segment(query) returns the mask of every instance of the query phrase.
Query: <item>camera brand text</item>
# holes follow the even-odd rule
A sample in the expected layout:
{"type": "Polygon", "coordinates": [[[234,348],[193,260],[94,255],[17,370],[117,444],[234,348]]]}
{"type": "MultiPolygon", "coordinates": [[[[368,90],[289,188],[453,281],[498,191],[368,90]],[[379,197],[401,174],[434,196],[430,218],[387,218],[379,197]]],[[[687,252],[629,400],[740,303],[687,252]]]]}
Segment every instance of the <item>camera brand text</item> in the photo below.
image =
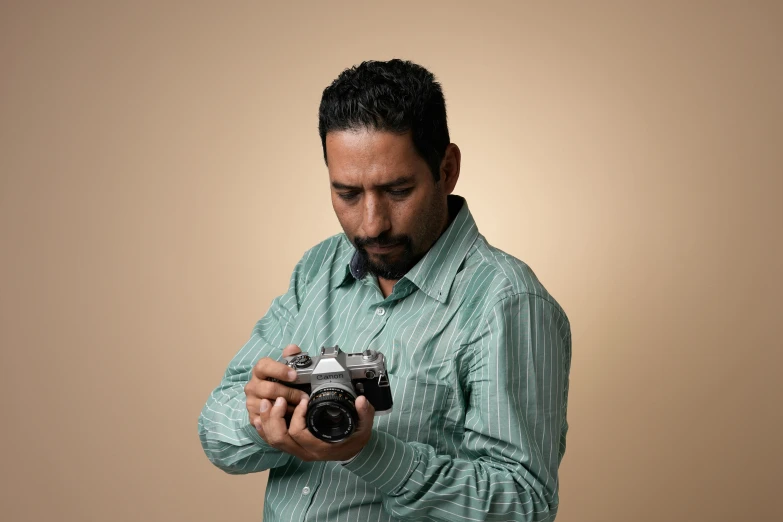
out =
{"type": "Polygon", "coordinates": [[[335,379],[339,379],[343,378],[344,373],[337,373],[335,374],[327,374],[319,375],[321,374],[316,375],[316,379],[319,380],[335,379]]]}

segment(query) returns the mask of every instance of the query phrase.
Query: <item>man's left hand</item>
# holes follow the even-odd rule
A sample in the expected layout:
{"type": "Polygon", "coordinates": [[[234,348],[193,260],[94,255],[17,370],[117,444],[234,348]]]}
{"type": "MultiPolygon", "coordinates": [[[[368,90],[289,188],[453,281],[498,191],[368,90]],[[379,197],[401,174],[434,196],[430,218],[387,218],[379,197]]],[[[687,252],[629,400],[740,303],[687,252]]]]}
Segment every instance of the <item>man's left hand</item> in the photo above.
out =
{"type": "Polygon", "coordinates": [[[306,427],[305,415],[307,410],[308,399],[303,399],[296,407],[291,417],[290,426],[286,428],[286,401],[280,397],[273,403],[266,399],[261,400],[260,420],[255,427],[263,437],[272,447],[295,456],[304,461],[342,461],[350,459],[359,453],[370,439],[375,411],[365,396],[359,396],[354,403],[359,417],[357,428],[349,438],[336,443],[325,442],[315,437],[306,427]]]}

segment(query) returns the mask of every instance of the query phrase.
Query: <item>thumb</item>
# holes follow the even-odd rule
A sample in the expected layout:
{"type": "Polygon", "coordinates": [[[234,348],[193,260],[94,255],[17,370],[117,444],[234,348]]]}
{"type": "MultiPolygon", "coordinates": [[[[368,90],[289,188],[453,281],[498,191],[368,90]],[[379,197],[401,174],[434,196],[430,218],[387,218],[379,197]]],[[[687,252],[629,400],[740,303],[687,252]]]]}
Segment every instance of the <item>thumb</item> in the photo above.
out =
{"type": "Polygon", "coordinates": [[[357,429],[361,431],[369,430],[372,428],[375,412],[374,408],[364,395],[360,395],[355,401],[355,405],[359,419],[357,429]]]}
{"type": "Polygon", "coordinates": [[[287,357],[290,356],[295,355],[301,352],[301,350],[297,345],[293,344],[290,344],[284,348],[282,354],[283,357],[287,357]]]}

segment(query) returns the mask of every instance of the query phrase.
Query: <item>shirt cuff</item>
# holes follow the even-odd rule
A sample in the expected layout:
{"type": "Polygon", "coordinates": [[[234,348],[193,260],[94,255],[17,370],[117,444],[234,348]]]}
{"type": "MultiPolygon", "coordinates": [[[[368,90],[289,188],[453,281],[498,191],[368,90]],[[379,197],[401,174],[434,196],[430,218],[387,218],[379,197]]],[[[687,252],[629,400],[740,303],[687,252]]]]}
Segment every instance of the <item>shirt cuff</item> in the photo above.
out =
{"type": "Polygon", "coordinates": [[[387,433],[373,429],[371,436],[366,446],[355,456],[343,466],[385,494],[393,494],[405,483],[420,460],[420,456],[414,447],[387,433]]]}

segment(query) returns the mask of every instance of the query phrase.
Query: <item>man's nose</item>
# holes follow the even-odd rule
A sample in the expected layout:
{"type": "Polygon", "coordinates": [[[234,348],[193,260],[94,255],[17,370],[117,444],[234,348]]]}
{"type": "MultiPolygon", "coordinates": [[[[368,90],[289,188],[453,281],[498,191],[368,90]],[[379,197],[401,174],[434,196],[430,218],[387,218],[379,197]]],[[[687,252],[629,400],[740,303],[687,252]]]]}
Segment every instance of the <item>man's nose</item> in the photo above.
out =
{"type": "Polygon", "coordinates": [[[384,204],[375,197],[367,197],[365,200],[363,230],[365,237],[372,238],[378,237],[384,232],[388,231],[391,227],[388,210],[384,204]]]}

